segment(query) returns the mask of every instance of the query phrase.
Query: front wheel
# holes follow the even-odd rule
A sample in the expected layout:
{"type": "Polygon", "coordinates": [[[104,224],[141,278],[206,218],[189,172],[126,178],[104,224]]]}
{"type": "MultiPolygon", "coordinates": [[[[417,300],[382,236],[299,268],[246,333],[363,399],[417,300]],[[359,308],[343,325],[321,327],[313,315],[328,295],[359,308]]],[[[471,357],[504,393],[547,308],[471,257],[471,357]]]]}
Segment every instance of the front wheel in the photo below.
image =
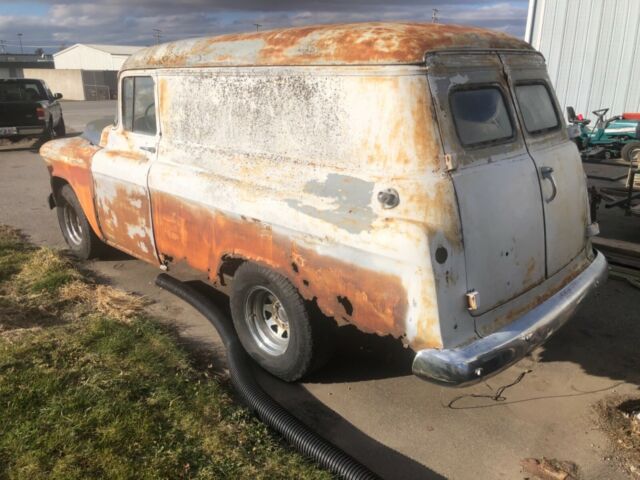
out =
{"type": "Polygon", "coordinates": [[[58,193],[56,200],[57,214],[60,228],[66,243],[73,254],[83,260],[96,257],[102,252],[104,244],[95,234],[92,229],[72,188],[67,184],[62,187],[58,193]]]}
{"type": "Polygon", "coordinates": [[[234,325],[241,343],[249,355],[262,367],[274,375],[286,381],[295,381],[319,367],[328,359],[330,350],[333,345],[331,338],[333,327],[332,321],[325,317],[310,315],[304,301],[294,286],[283,276],[262,266],[250,263],[243,263],[234,274],[231,296],[231,309],[234,325]]]}
{"type": "Polygon", "coordinates": [[[625,144],[621,150],[621,155],[622,159],[630,163],[633,161],[640,162],[640,142],[631,142],[626,144],[625,144]]]}

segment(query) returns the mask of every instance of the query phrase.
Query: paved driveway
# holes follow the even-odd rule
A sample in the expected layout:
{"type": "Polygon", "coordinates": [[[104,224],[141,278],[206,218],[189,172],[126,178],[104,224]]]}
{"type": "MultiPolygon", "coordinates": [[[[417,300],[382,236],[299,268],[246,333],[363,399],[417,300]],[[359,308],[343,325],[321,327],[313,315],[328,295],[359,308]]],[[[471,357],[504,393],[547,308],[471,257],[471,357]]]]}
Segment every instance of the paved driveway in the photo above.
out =
{"type": "MultiPolygon", "coordinates": [[[[261,381],[272,394],[306,422],[386,478],[520,479],[526,476],[520,472],[519,460],[528,457],[545,457],[576,462],[585,478],[627,478],[605,459],[610,453],[610,444],[597,427],[592,405],[605,396],[615,393],[637,393],[640,382],[640,361],[637,347],[640,343],[640,291],[622,282],[611,280],[568,325],[545,346],[510,369],[484,383],[465,389],[449,389],[432,385],[413,377],[410,372],[411,353],[391,339],[361,334],[350,328],[342,328],[337,354],[328,367],[303,384],[283,385],[262,374],[261,381]],[[491,398],[500,386],[509,384],[525,371],[529,371],[519,383],[505,390],[500,402],[491,398]]],[[[64,247],[54,213],[47,208],[45,200],[49,187],[47,172],[37,154],[28,150],[0,151],[0,222],[21,228],[39,244],[64,247]]],[[[222,360],[224,354],[215,330],[190,308],[153,285],[158,269],[122,254],[109,259],[89,262],[87,266],[105,281],[148,296],[154,300],[152,312],[167,321],[176,321],[186,341],[215,350],[222,360]]],[[[105,116],[115,109],[114,102],[66,102],[64,106],[68,126],[78,131],[86,121],[105,116]]]]}

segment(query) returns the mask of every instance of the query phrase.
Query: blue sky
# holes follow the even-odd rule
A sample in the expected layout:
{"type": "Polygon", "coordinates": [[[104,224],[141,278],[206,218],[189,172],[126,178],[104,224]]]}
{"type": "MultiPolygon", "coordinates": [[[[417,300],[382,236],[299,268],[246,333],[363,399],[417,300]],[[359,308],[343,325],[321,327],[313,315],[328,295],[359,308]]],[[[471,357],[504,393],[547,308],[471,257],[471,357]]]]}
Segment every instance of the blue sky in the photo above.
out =
{"type": "Polygon", "coordinates": [[[524,34],[528,2],[524,0],[493,1],[489,0],[382,0],[270,0],[102,0],[50,0],[21,2],[0,0],[0,37],[6,51],[19,52],[17,33],[22,33],[22,42],[25,53],[30,53],[40,46],[50,53],[75,43],[104,43],[128,45],[147,45],[155,43],[154,29],[161,29],[161,41],[198,36],[255,30],[254,23],[260,23],[264,29],[319,23],[335,23],[356,21],[393,20],[431,21],[433,8],[437,9],[440,22],[474,25],[503,31],[520,37],[524,34]]]}

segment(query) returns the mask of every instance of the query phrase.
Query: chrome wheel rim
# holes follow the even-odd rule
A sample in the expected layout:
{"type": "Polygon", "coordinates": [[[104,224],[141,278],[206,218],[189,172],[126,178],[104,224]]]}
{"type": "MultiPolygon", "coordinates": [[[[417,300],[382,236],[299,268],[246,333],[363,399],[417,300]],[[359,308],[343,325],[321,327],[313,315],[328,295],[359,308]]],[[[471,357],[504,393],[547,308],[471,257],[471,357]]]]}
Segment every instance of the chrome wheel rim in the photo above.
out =
{"type": "Polygon", "coordinates": [[[245,319],[253,340],[260,349],[273,356],[278,356],[286,353],[290,338],[289,324],[286,312],[280,300],[271,290],[261,286],[256,286],[249,291],[245,303],[245,319]]]}
{"type": "Polygon", "coordinates": [[[81,245],[83,239],[82,228],[79,218],[72,206],[67,203],[63,208],[63,213],[65,228],[69,241],[75,246],[81,245]]]}

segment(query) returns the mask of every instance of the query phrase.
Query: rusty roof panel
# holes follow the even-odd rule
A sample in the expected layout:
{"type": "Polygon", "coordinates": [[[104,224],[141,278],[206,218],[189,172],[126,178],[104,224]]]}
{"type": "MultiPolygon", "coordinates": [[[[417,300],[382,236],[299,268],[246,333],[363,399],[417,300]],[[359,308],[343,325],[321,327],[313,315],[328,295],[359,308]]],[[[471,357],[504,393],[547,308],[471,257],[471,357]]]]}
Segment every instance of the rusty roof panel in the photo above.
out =
{"type": "Polygon", "coordinates": [[[133,54],[123,65],[122,70],[152,68],[271,65],[331,65],[376,64],[417,64],[423,62],[425,52],[446,49],[510,49],[533,50],[528,43],[504,33],[472,27],[446,24],[420,23],[373,23],[309,26],[240,34],[234,34],[177,41],[147,48],[133,54]]]}

